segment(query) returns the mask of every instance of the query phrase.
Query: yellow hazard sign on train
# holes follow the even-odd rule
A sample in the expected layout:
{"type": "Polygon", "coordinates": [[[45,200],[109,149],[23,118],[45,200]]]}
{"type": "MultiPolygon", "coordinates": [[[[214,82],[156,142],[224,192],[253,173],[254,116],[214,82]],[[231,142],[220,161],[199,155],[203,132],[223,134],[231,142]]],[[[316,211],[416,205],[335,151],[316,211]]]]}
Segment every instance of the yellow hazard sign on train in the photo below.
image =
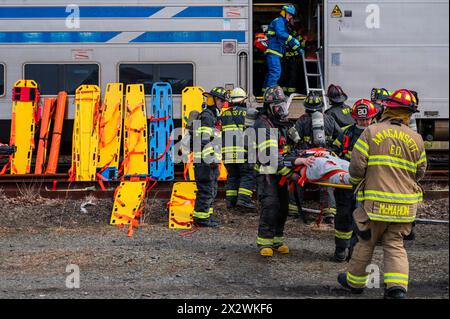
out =
{"type": "Polygon", "coordinates": [[[331,17],[334,18],[342,18],[343,16],[342,10],[340,9],[339,5],[336,4],[331,13],[331,17]]]}

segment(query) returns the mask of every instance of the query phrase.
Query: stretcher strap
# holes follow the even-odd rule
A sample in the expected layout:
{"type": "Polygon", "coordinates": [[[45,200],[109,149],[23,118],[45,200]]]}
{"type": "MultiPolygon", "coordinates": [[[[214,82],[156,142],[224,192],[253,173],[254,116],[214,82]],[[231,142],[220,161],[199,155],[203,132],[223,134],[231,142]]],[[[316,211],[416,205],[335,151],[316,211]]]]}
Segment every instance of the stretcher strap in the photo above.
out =
{"type": "Polygon", "coordinates": [[[187,226],[191,224],[192,224],[192,219],[191,221],[183,222],[179,221],[176,219],[172,217],[170,220],[175,223],[181,226],[187,226]]]}
{"type": "Polygon", "coordinates": [[[187,175],[189,171],[193,166],[193,153],[190,153],[188,157],[188,161],[185,166],[183,174],[185,180],[187,181],[188,179],[187,175]]]}
{"type": "Polygon", "coordinates": [[[69,176],[69,182],[71,182],[75,181],[76,175],[76,162],[74,162],[72,166],[69,170],[68,172],[69,176]]]}
{"type": "Polygon", "coordinates": [[[4,175],[7,171],[11,164],[12,163],[13,155],[10,155],[8,160],[5,164],[0,172],[0,175],[4,175]]]}
{"type": "Polygon", "coordinates": [[[110,165],[117,157],[117,153],[115,153],[110,161],[103,166],[96,174],[98,182],[102,190],[102,191],[106,191],[106,189],[104,186],[104,181],[108,181],[102,174],[110,165]]]}
{"type": "MultiPolygon", "coordinates": [[[[104,148],[108,146],[112,143],[113,143],[116,138],[116,135],[112,137],[110,141],[106,142],[105,139],[106,139],[105,134],[105,129],[106,125],[110,123],[119,112],[120,107],[120,103],[118,103],[110,119],[106,121],[102,115],[100,119],[99,133],[100,139],[100,144],[102,148],[104,148]]],[[[117,120],[116,130],[119,130],[121,126],[121,117],[119,116],[118,115],[117,120]]],[[[105,107],[104,103],[101,108],[100,113],[103,114],[105,107]]]]}
{"type": "Polygon", "coordinates": [[[167,153],[170,148],[172,141],[172,136],[170,136],[170,137],[163,153],[155,159],[149,159],[149,162],[155,162],[159,161],[164,158],[164,157],[167,153]]]}
{"type": "MultiPolygon", "coordinates": [[[[132,129],[131,127],[127,130],[129,134],[131,132],[138,133],[138,137],[136,143],[132,149],[133,150],[129,151],[123,160],[119,170],[119,174],[121,174],[124,170],[126,165],[128,165],[131,159],[131,156],[136,155],[145,155],[145,152],[136,152],[135,150],[142,138],[142,134],[140,134],[145,128],[143,127],[139,129],[132,129]]],[[[125,148],[126,149],[130,149],[128,144],[125,148]]],[[[127,175],[127,171],[126,173],[123,175],[127,175]]]]}
{"type": "Polygon", "coordinates": [[[171,118],[171,116],[161,117],[162,118],[157,118],[153,116],[151,116],[149,120],[150,122],[165,121],[171,118]]]}

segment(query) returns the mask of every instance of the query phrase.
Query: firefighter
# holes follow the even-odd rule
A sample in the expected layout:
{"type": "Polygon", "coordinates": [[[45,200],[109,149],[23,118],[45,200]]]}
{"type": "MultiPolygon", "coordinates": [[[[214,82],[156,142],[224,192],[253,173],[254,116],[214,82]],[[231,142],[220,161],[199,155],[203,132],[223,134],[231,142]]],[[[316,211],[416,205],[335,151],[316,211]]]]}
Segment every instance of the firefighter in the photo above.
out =
{"type": "Polygon", "coordinates": [[[201,141],[201,145],[194,145],[194,172],[196,180],[197,192],[194,210],[194,223],[200,227],[217,227],[220,223],[211,217],[214,212],[213,207],[213,203],[217,193],[217,181],[219,174],[219,164],[221,160],[221,156],[220,145],[216,145],[217,129],[220,125],[220,113],[222,108],[229,99],[229,94],[227,90],[222,87],[215,87],[210,92],[202,93],[206,99],[203,111],[199,115],[199,127],[195,129],[196,140],[201,141]]]}
{"type": "MultiPolygon", "coordinates": [[[[346,189],[336,188],[334,192],[336,203],[335,230],[335,244],[336,246],[334,256],[335,261],[342,262],[347,259],[347,252],[351,247],[351,240],[353,236],[353,221],[352,214],[356,207],[356,200],[352,189],[346,189]]],[[[373,119],[377,114],[377,109],[371,101],[365,99],[361,99],[354,104],[352,110],[352,116],[356,121],[356,123],[345,129],[333,143],[332,151],[338,156],[343,159],[349,161],[351,160],[353,148],[365,128],[372,124],[373,119]]]]}
{"type": "MultiPolygon", "coordinates": [[[[280,80],[280,85],[283,89],[286,94],[290,95],[290,94],[298,92],[297,87],[299,81],[300,67],[300,61],[299,59],[300,55],[298,50],[294,50],[288,47],[285,54],[284,58],[282,60],[282,74],[280,80]]],[[[293,25],[289,25],[289,32],[292,36],[298,40],[303,50],[306,46],[306,41],[295,29],[293,25]]]]}
{"type": "Polygon", "coordinates": [[[352,110],[349,106],[344,103],[347,101],[348,97],[341,87],[333,84],[328,87],[327,94],[330,103],[330,107],[325,111],[325,114],[332,116],[340,127],[343,129],[355,123],[355,121],[351,115],[352,110]]]}
{"type": "MultiPolygon", "coordinates": [[[[306,113],[297,120],[295,127],[299,135],[300,139],[298,146],[301,149],[307,149],[319,147],[331,148],[333,142],[342,131],[332,116],[322,113],[324,105],[322,96],[318,92],[312,91],[305,100],[304,105],[306,113]]],[[[324,217],[324,221],[329,224],[333,223],[335,212],[336,214],[335,201],[332,188],[321,188],[320,195],[320,200],[324,217]]],[[[301,194],[299,197],[302,198],[301,194]]]]}
{"type": "Polygon", "coordinates": [[[362,293],[368,281],[367,267],[371,262],[374,249],[377,242],[382,242],[384,257],[384,270],[385,298],[392,299],[405,299],[409,280],[409,266],[407,254],[404,245],[404,238],[411,235],[418,204],[423,198],[422,190],[418,183],[425,173],[427,161],[422,137],[408,127],[411,117],[417,110],[417,101],[414,95],[408,90],[402,89],[393,93],[388,101],[383,102],[385,109],[380,122],[367,128],[355,144],[349,170],[353,183],[359,182],[357,189],[357,200],[362,203],[362,207],[357,208],[353,214],[358,236],[358,242],[354,249],[347,273],[339,273],[338,282],[344,287],[355,293],[362,293]]]}
{"type": "Polygon", "coordinates": [[[378,122],[381,118],[384,110],[383,103],[381,102],[385,101],[389,99],[392,92],[389,92],[387,89],[383,88],[379,89],[374,87],[371,91],[371,100],[375,105],[377,108],[378,112],[376,118],[378,122]]]}
{"type": "Polygon", "coordinates": [[[275,86],[265,91],[264,98],[264,104],[263,108],[259,113],[254,126],[256,130],[257,140],[257,163],[255,168],[258,172],[257,179],[257,186],[258,196],[261,206],[261,211],[257,241],[261,256],[268,257],[273,256],[274,250],[282,254],[289,254],[289,248],[284,242],[284,228],[288,212],[288,181],[297,182],[299,177],[291,168],[293,163],[288,159],[292,150],[292,145],[288,137],[287,132],[292,125],[286,118],[288,114],[286,102],[286,97],[281,87],[275,86]]]}
{"type": "Polygon", "coordinates": [[[221,116],[222,128],[222,135],[223,149],[222,147],[223,162],[227,170],[226,196],[228,208],[239,207],[249,209],[256,209],[252,199],[255,183],[255,178],[254,167],[247,161],[247,149],[244,144],[244,134],[245,120],[247,113],[246,103],[247,95],[245,91],[241,88],[236,88],[230,92],[230,99],[229,108],[223,111],[221,116]]]}
{"type": "Polygon", "coordinates": [[[265,53],[266,55],[267,73],[263,87],[263,92],[268,88],[278,85],[282,72],[281,61],[286,51],[286,46],[290,47],[301,54],[304,52],[299,41],[289,34],[288,26],[294,18],[296,14],[296,9],[294,5],[284,5],[279,16],[270,23],[268,30],[268,35],[269,39],[268,48],[265,53]]]}

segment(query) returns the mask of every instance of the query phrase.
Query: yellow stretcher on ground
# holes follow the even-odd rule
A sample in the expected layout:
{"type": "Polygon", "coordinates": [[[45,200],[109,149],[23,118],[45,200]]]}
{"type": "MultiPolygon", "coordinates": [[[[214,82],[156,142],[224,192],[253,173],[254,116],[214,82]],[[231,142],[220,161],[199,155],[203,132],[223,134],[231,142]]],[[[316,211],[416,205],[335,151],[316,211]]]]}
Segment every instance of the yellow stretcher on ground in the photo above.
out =
{"type": "Polygon", "coordinates": [[[148,150],[147,117],[145,99],[144,86],[141,84],[137,85],[128,85],[126,88],[126,97],[124,127],[124,159],[122,163],[121,170],[125,179],[131,179],[122,181],[120,185],[116,190],[114,204],[110,222],[113,225],[128,225],[128,236],[132,236],[133,232],[133,227],[138,226],[139,220],[141,213],[145,206],[145,201],[148,183],[147,178],[149,169],[148,162],[148,150]]]}
{"type": "Polygon", "coordinates": [[[114,197],[115,199],[111,216],[110,223],[112,225],[129,225],[129,231],[128,235],[131,236],[133,232],[133,227],[138,226],[139,220],[142,211],[145,206],[144,204],[146,196],[147,181],[123,181],[116,190],[114,197]]]}
{"type": "Polygon", "coordinates": [[[96,173],[98,150],[99,114],[99,108],[101,96],[101,92],[99,87],[94,85],[82,85],[76,90],[75,103],[75,113],[73,137],[73,147],[71,175],[71,180],[78,181],[96,181],[96,173]]]}
{"type": "Polygon", "coordinates": [[[169,229],[191,229],[193,224],[193,215],[196,196],[197,188],[195,182],[180,182],[174,184],[173,188],[170,202],[168,203],[169,215],[169,229]]]}
{"type": "Polygon", "coordinates": [[[12,119],[11,124],[11,132],[10,145],[14,145],[17,147],[17,151],[10,157],[10,174],[30,174],[32,154],[35,147],[34,139],[35,135],[36,119],[36,112],[40,98],[37,83],[32,80],[19,80],[14,84],[13,93],[12,119]]]}
{"type": "Polygon", "coordinates": [[[104,100],[100,113],[99,136],[99,153],[97,167],[98,174],[100,174],[105,179],[109,180],[116,179],[119,167],[119,162],[122,132],[123,112],[123,96],[124,92],[122,83],[108,83],[106,90],[104,100]]]}

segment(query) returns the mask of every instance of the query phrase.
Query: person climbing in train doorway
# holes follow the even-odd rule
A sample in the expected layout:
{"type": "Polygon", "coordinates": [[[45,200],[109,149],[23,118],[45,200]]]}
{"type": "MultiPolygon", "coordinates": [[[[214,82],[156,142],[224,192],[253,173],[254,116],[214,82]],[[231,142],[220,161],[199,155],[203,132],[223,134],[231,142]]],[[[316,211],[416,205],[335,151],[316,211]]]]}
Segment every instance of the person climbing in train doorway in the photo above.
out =
{"type": "Polygon", "coordinates": [[[290,4],[283,5],[283,7],[279,17],[275,18],[270,24],[267,32],[269,39],[268,44],[268,48],[265,53],[266,55],[267,72],[263,87],[263,93],[270,87],[278,85],[282,72],[281,60],[284,56],[286,51],[286,46],[289,46],[293,51],[297,51],[300,55],[304,53],[300,43],[296,38],[289,34],[289,26],[292,20],[295,18],[297,11],[294,5],[290,4]]]}

